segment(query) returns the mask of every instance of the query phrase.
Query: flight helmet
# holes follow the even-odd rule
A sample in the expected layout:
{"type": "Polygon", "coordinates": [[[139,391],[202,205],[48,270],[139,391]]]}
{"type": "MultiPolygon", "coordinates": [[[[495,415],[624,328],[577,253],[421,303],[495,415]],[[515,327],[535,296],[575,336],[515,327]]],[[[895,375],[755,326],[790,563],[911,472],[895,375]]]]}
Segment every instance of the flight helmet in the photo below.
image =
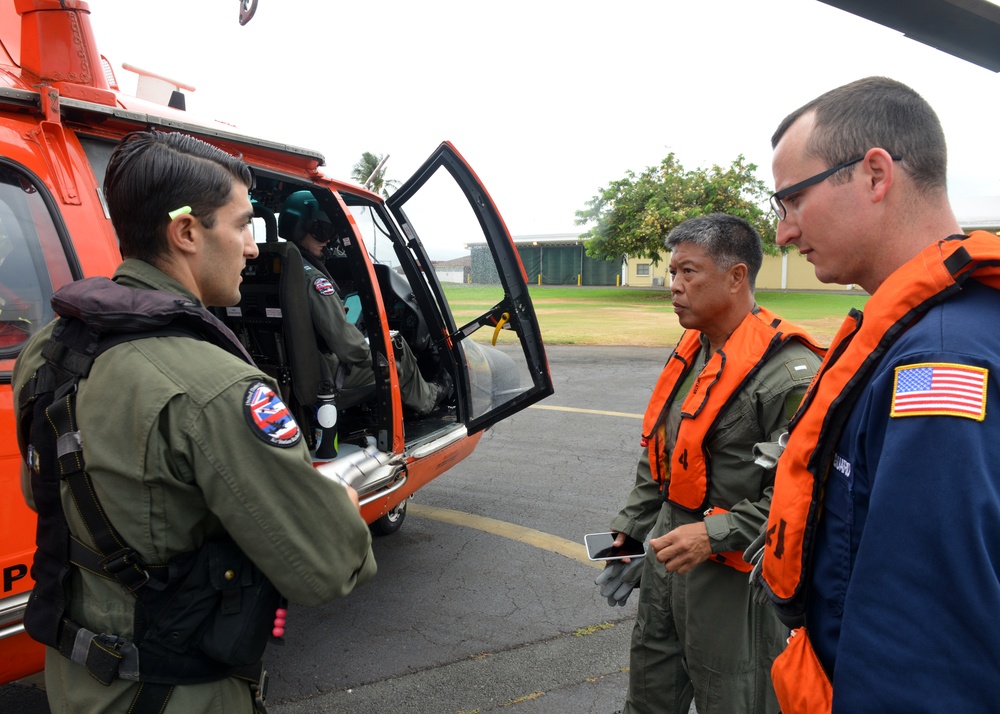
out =
{"type": "Polygon", "coordinates": [[[333,237],[333,226],[328,216],[320,207],[317,198],[307,189],[290,194],[286,199],[278,223],[278,233],[281,238],[299,244],[306,233],[310,233],[316,237],[329,239],[333,237]]]}

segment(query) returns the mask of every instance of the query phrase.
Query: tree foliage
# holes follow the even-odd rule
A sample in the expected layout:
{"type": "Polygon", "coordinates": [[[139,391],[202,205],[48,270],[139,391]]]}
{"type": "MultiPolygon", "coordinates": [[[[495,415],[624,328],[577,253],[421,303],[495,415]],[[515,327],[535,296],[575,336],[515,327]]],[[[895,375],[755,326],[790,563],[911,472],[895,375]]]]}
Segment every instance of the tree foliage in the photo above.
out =
{"type": "Polygon", "coordinates": [[[684,220],[719,212],[744,218],[760,232],[766,253],[775,254],[780,252],[775,242],[775,226],[767,205],[770,192],[764,182],[755,176],[756,165],[746,162],[742,154],[726,169],[717,166],[686,171],[672,152],[656,167],[647,167],[639,176],[629,170],[624,178],[614,181],[587,202],[587,209],[577,211],[576,225],[594,224],[585,234],[588,256],[605,260],[629,257],[648,258],[657,264],[665,254],[664,241],[671,230],[684,220]]]}
{"type": "MultiPolygon", "coordinates": [[[[365,184],[376,170],[385,155],[369,152],[363,152],[360,160],[352,167],[351,178],[360,184],[365,184]]],[[[395,188],[399,185],[397,181],[385,178],[386,168],[384,165],[375,175],[370,184],[370,190],[375,193],[379,193],[388,198],[388,188],[395,188]]]]}

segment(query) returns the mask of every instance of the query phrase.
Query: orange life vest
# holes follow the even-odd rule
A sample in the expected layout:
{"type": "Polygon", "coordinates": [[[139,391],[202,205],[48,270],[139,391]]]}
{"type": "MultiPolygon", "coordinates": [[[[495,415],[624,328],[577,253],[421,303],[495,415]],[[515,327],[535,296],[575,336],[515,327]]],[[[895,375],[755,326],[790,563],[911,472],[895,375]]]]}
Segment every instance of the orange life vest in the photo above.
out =
{"type": "MultiPolygon", "coordinates": [[[[747,316],[727,340],[724,347],[713,354],[696,378],[682,405],[681,421],[672,455],[666,451],[666,423],[670,406],[693,366],[694,359],[701,347],[701,332],[693,330],[685,331],[660,376],[644,416],[643,439],[648,448],[650,468],[654,479],[661,484],[668,483],[668,501],[686,510],[704,514],[709,507],[707,494],[711,473],[708,443],[712,431],[745,384],[787,339],[797,339],[821,356],[823,351],[802,328],[780,318],[765,308],[759,308],[747,316]]],[[[715,558],[738,569],[750,570],[741,557],[715,558]]]]}
{"type": "Polygon", "coordinates": [[[832,685],[817,657],[805,627],[800,627],[792,631],[786,647],[773,663],[771,672],[776,697],[782,714],[831,714],[833,694],[832,685]]]}
{"type": "Polygon", "coordinates": [[[885,353],[907,329],[933,307],[957,293],[966,279],[972,278],[1000,291],[1000,241],[992,233],[977,231],[967,236],[954,236],[933,244],[892,274],[868,301],[864,315],[854,309],[843,323],[790,426],[789,443],[779,461],[768,524],[762,575],[776,607],[785,614],[802,614],[817,520],[822,502],[824,485],[840,434],[856,402],[885,353]]]}

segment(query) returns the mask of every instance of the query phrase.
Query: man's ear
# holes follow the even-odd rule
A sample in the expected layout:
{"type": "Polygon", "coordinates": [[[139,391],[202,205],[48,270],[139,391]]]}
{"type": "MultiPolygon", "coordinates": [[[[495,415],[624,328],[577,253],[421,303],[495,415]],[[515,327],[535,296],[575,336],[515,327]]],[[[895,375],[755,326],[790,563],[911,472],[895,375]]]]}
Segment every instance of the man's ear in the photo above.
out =
{"type": "Polygon", "coordinates": [[[166,240],[169,248],[185,255],[196,253],[198,246],[201,228],[200,221],[194,216],[188,213],[180,215],[169,222],[167,226],[166,240]]]}
{"type": "Polygon", "coordinates": [[[729,272],[731,283],[731,287],[734,292],[738,291],[746,282],[748,275],[748,266],[744,263],[737,263],[730,268],[729,272]]]}
{"type": "Polygon", "coordinates": [[[894,183],[895,164],[890,155],[886,150],[879,148],[872,148],[867,153],[861,164],[863,174],[873,203],[882,202],[894,183]]]}

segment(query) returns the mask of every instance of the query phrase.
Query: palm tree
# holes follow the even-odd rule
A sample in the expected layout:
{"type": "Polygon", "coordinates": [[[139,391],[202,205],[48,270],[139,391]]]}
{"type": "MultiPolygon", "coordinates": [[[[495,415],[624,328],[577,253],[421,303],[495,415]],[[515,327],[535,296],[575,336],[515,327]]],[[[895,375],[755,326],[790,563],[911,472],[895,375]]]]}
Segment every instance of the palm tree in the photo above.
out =
{"type": "Polygon", "coordinates": [[[385,167],[380,165],[383,161],[388,159],[388,155],[382,155],[364,152],[361,158],[352,169],[351,175],[352,179],[364,185],[374,192],[379,193],[388,198],[390,188],[395,189],[399,184],[396,180],[385,179],[385,167]]]}

